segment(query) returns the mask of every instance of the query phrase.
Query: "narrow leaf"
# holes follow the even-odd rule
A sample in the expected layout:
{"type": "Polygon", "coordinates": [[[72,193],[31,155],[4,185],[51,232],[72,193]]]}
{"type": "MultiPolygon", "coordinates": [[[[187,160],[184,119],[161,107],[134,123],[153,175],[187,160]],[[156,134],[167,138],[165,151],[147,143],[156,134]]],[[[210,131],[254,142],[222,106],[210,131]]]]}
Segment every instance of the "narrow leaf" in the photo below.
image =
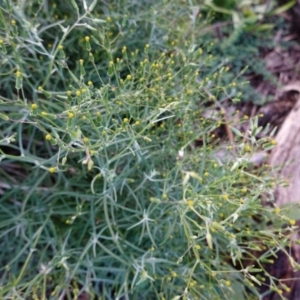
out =
{"type": "Polygon", "coordinates": [[[89,12],[93,12],[92,11],[95,7],[97,3],[97,0],[94,0],[90,6],[89,7],[89,12]]]}
{"type": "Polygon", "coordinates": [[[230,126],[230,129],[238,136],[243,137],[242,133],[237,129],[233,127],[230,126]]]}
{"type": "Polygon", "coordinates": [[[83,2],[84,10],[87,11],[88,10],[86,0],[83,0],[83,2]]]}
{"type": "Polygon", "coordinates": [[[77,12],[79,12],[79,9],[75,1],[76,0],[71,0],[71,3],[73,7],[74,7],[77,12]]]}
{"type": "Polygon", "coordinates": [[[4,120],[9,120],[9,117],[8,116],[1,113],[0,114],[0,118],[4,120]]]}
{"type": "Polygon", "coordinates": [[[296,0],[292,0],[294,1],[291,1],[277,8],[270,13],[273,15],[274,15],[282,13],[286,11],[295,5],[297,1],[296,0]]]}

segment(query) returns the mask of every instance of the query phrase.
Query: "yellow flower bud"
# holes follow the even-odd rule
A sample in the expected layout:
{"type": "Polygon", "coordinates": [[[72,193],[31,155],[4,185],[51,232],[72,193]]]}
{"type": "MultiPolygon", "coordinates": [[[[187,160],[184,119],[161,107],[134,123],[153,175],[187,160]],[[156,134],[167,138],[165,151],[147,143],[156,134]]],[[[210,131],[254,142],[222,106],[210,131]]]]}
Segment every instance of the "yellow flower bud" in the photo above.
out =
{"type": "Polygon", "coordinates": [[[49,134],[48,133],[45,137],[46,140],[50,141],[52,138],[53,137],[49,134]]]}
{"type": "Polygon", "coordinates": [[[51,173],[55,173],[56,169],[55,167],[51,167],[47,170],[51,173]]]}
{"type": "Polygon", "coordinates": [[[194,206],[194,201],[192,200],[187,200],[187,204],[190,208],[194,206]]]}
{"type": "Polygon", "coordinates": [[[68,112],[68,118],[71,119],[75,117],[73,116],[75,116],[73,112],[68,112]]]}

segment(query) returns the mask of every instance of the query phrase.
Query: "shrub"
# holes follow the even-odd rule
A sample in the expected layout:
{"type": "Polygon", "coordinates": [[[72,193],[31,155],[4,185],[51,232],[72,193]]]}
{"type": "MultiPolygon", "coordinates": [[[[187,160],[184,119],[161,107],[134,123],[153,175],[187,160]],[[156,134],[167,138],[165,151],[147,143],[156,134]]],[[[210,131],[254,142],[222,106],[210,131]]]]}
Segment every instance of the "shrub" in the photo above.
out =
{"type": "Polygon", "coordinates": [[[209,76],[203,77],[200,70],[209,68],[215,58],[209,54],[211,44],[201,47],[201,29],[206,20],[192,15],[194,7],[180,1],[156,1],[154,5],[147,1],[112,1],[109,5],[97,3],[55,2],[48,6],[42,1],[32,1],[15,4],[6,0],[6,7],[1,9],[1,68],[2,72],[0,149],[1,153],[1,256],[1,297],[8,299],[77,299],[80,293],[86,292],[91,298],[101,299],[215,299],[234,297],[249,299],[258,295],[257,286],[266,283],[281,294],[284,286],[276,279],[263,272],[265,263],[271,261],[278,251],[288,246],[295,222],[278,209],[272,210],[260,204],[261,195],[270,195],[275,182],[264,169],[252,170],[249,158],[257,146],[272,147],[273,141],[266,139],[257,141],[255,137],[260,130],[257,117],[251,121],[251,132],[248,139],[235,128],[236,142],[225,149],[228,153],[234,151],[234,159],[218,160],[215,154],[216,144],[215,130],[224,124],[224,110],[215,108],[222,93],[239,98],[236,81],[220,86],[220,81],[230,69],[225,64],[214,69],[209,76]],[[284,236],[284,225],[291,233],[284,236]],[[253,254],[259,251],[263,253],[256,258],[253,254]],[[214,111],[207,118],[207,111],[214,111]]]}

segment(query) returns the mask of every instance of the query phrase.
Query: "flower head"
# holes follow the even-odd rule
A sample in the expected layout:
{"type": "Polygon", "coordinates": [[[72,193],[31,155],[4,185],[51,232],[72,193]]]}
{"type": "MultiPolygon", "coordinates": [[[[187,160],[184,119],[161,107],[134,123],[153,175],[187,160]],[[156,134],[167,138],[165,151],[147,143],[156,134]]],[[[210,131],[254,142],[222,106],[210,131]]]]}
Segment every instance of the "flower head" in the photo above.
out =
{"type": "Polygon", "coordinates": [[[51,167],[47,170],[51,173],[55,173],[56,169],[55,167],[51,167]]]}
{"type": "Polygon", "coordinates": [[[53,137],[49,134],[48,133],[45,137],[46,140],[50,141],[52,138],[53,137]]]}

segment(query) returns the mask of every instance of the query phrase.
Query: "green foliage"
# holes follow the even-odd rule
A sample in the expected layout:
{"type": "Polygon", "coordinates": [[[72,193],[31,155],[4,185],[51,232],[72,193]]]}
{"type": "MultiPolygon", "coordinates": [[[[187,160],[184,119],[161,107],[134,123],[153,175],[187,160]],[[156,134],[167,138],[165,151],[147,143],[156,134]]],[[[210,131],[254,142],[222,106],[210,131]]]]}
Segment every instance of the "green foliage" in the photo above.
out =
{"type": "Polygon", "coordinates": [[[271,210],[260,205],[260,195],[270,195],[276,181],[263,169],[251,171],[250,155],[259,144],[269,150],[275,142],[268,139],[257,141],[255,137],[260,130],[257,117],[251,121],[249,138],[233,128],[236,135],[235,145],[226,147],[226,153],[235,152],[234,159],[219,160],[215,154],[215,130],[224,124],[224,117],[218,101],[224,94],[240,100],[238,81],[226,81],[230,69],[227,63],[217,64],[218,59],[212,55],[213,44],[206,42],[201,33],[207,21],[206,16],[190,18],[195,7],[181,1],[110,1],[106,3],[66,1],[58,1],[49,6],[47,1],[28,1],[16,4],[6,1],[1,7],[1,83],[0,124],[1,198],[0,203],[1,255],[1,297],[7,299],[76,299],[82,291],[97,299],[209,299],[236,297],[250,299],[258,296],[257,286],[265,282],[280,294],[284,285],[264,272],[264,263],[271,262],[279,251],[289,244],[294,222],[279,209],[271,210]],[[254,265],[254,251],[262,251],[254,265]],[[289,234],[282,234],[284,225],[291,229],[289,234]],[[202,145],[195,149],[195,140],[202,145]],[[207,111],[214,112],[207,118],[207,111]]]}
{"type": "Polygon", "coordinates": [[[228,9],[232,9],[236,8],[237,2],[237,0],[226,0],[224,1],[220,0],[214,0],[213,3],[218,6],[221,7],[227,8],[228,9]]]}
{"type": "Polygon", "coordinates": [[[234,80],[240,86],[240,92],[242,92],[246,101],[250,99],[255,103],[261,105],[271,100],[271,97],[264,97],[255,91],[255,87],[243,84],[247,75],[254,75],[264,81],[268,81],[273,86],[277,86],[277,80],[271,72],[266,69],[265,62],[262,57],[261,52],[265,53],[277,47],[284,48],[293,44],[293,41],[285,42],[281,40],[275,41],[274,36],[279,31],[288,33],[290,24],[277,14],[284,11],[293,5],[294,1],[290,1],[286,5],[279,7],[275,7],[276,1],[239,1],[235,6],[233,2],[221,1],[217,2],[206,1],[207,9],[203,11],[207,15],[211,15],[214,11],[214,17],[211,21],[217,28],[218,38],[213,39],[210,33],[202,37],[209,43],[213,41],[213,46],[210,53],[215,56],[215,66],[226,63],[231,69],[227,76],[223,78],[226,81],[219,83],[222,85],[234,80]]]}

